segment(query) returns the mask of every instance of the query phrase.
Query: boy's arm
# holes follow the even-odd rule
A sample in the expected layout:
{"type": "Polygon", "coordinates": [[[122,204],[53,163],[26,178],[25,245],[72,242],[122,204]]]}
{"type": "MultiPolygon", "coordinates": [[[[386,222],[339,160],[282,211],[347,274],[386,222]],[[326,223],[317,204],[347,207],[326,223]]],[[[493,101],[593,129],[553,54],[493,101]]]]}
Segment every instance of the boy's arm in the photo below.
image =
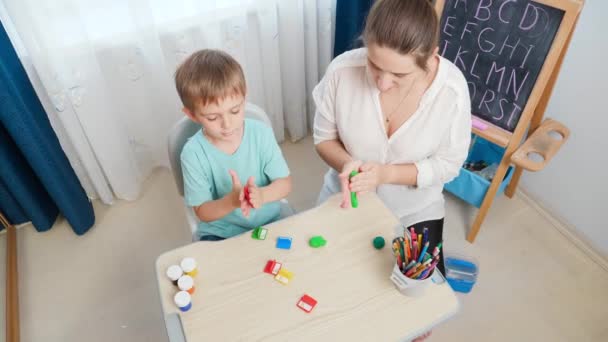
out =
{"type": "Polygon", "coordinates": [[[193,209],[197,217],[204,222],[211,222],[222,218],[237,208],[241,207],[241,202],[239,198],[242,187],[236,172],[231,170],[230,173],[232,179],[233,187],[232,191],[220,199],[208,201],[198,206],[194,206],[193,209]]]}
{"type": "Polygon", "coordinates": [[[288,176],[284,178],[279,178],[274,180],[268,186],[260,188],[262,192],[265,203],[272,202],[280,200],[286,197],[291,191],[292,185],[291,176],[288,176]]]}
{"type": "Polygon", "coordinates": [[[280,200],[286,197],[291,191],[292,184],[291,179],[291,175],[283,178],[277,178],[268,185],[264,187],[258,187],[255,185],[253,177],[250,178],[247,185],[249,189],[249,201],[254,209],[261,208],[264,204],[280,200]]]}
{"type": "Polygon", "coordinates": [[[222,198],[217,200],[209,201],[202,204],[193,208],[196,215],[201,221],[205,222],[209,222],[214,221],[220,219],[228,214],[240,206],[240,202],[238,200],[238,193],[236,200],[236,206],[233,200],[232,192],[222,198]]]}

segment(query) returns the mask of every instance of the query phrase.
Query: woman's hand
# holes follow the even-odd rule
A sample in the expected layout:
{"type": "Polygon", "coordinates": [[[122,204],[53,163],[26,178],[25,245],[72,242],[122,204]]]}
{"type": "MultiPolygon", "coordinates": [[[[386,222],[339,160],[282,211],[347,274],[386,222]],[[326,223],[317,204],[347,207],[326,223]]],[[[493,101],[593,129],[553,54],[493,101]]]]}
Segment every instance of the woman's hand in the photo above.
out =
{"type": "Polygon", "coordinates": [[[359,168],[359,174],[353,177],[350,181],[350,191],[358,193],[364,193],[370,191],[374,191],[379,185],[384,183],[385,165],[379,163],[373,162],[367,162],[362,164],[359,168]]]}
{"type": "Polygon", "coordinates": [[[343,197],[341,205],[342,208],[351,208],[350,195],[350,184],[349,177],[351,172],[355,171],[359,172],[359,168],[364,162],[357,160],[348,162],[343,166],[342,171],[339,175],[343,197]]]}

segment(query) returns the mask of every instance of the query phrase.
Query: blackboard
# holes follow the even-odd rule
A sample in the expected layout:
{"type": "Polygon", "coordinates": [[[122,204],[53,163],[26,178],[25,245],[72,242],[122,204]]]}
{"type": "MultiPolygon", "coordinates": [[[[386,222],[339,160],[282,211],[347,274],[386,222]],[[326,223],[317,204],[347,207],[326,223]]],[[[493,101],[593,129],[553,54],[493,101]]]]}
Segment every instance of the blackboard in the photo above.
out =
{"type": "Polygon", "coordinates": [[[564,15],[564,11],[529,0],[446,0],[440,22],[440,36],[439,49],[441,55],[454,63],[463,73],[468,83],[471,99],[471,109],[473,114],[493,124],[511,132],[515,129],[542,67],[564,15]]]}

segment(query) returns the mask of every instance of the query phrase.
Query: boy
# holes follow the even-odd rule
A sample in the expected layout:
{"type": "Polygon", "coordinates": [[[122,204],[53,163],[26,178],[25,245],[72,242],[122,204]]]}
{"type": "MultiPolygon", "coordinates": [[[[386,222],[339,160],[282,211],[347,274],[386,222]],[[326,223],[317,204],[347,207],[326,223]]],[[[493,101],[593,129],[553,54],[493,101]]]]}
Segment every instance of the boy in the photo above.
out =
{"type": "Polygon", "coordinates": [[[200,222],[196,232],[200,240],[209,241],[222,240],[245,232],[251,229],[271,222],[279,218],[280,210],[279,200],[287,196],[291,189],[291,180],[288,167],[276,142],[271,128],[261,122],[244,117],[246,85],[242,69],[236,60],[226,53],[216,50],[201,50],[191,55],[180,65],[175,74],[176,88],[184,106],[183,111],[190,119],[203,127],[187,141],[181,153],[181,160],[184,182],[184,195],[186,204],[192,207],[200,222]]]}

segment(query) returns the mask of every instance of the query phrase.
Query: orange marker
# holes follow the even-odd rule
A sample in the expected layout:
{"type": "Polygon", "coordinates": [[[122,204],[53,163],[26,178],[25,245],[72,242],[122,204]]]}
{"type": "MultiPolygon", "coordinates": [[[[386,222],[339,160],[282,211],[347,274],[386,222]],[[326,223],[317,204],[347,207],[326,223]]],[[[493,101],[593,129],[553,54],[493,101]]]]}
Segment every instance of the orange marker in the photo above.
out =
{"type": "Polygon", "coordinates": [[[417,270],[415,273],[408,277],[412,278],[415,278],[419,276],[419,275],[427,268],[421,265],[417,270]]]}

